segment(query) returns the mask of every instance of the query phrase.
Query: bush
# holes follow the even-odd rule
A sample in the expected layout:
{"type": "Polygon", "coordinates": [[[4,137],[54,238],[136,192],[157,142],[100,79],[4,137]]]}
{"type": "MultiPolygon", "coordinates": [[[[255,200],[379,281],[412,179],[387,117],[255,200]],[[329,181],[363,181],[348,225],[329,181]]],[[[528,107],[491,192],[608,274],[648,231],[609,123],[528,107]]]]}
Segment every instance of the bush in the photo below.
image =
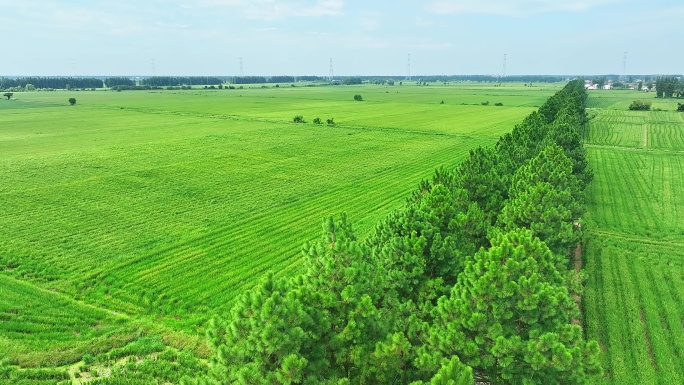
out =
{"type": "Polygon", "coordinates": [[[334,118],[331,118],[327,119],[327,124],[330,125],[334,125],[335,123],[333,119],[334,118]]]}
{"type": "Polygon", "coordinates": [[[678,103],[677,111],[680,112],[684,112],[684,104],[682,103],[678,103]]]}
{"type": "Polygon", "coordinates": [[[361,101],[363,100],[361,95],[359,94],[354,95],[353,99],[357,101],[361,101]]]}
{"type": "Polygon", "coordinates": [[[629,110],[642,111],[647,111],[651,109],[651,103],[652,102],[635,100],[630,104],[629,109],[629,110]]]}
{"type": "Polygon", "coordinates": [[[499,102],[495,103],[495,106],[503,106],[503,104],[504,103],[499,102]]]}
{"type": "Polygon", "coordinates": [[[95,358],[92,354],[88,353],[84,353],[82,357],[82,360],[85,365],[91,365],[95,362],[95,358]]]}
{"type": "Polygon", "coordinates": [[[305,123],[305,122],[302,115],[297,115],[293,118],[293,122],[296,123],[305,123]]]}
{"type": "Polygon", "coordinates": [[[489,101],[485,101],[480,103],[482,104],[480,105],[487,106],[489,105],[489,101]]]}
{"type": "Polygon", "coordinates": [[[321,119],[317,117],[313,119],[313,123],[316,124],[321,124],[321,119]]]}
{"type": "Polygon", "coordinates": [[[70,104],[71,105],[75,105],[76,103],[76,99],[72,97],[73,98],[69,98],[68,101],[70,104]]]}

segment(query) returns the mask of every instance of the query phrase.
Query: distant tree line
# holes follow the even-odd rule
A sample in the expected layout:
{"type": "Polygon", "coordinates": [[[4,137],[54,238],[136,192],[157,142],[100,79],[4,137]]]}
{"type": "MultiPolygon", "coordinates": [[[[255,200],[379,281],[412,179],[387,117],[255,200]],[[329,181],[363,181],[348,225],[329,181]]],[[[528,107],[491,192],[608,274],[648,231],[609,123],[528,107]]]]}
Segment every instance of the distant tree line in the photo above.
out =
{"type": "Polygon", "coordinates": [[[425,180],[402,207],[380,222],[365,241],[357,238],[347,218],[325,220],[321,240],[305,245],[303,273],[290,278],[277,278],[271,273],[254,288],[238,298],[226,319],[216,319],[210,329],[210,341],[215,350],[208,378],[184,379],[185,384],[469,384],[583,384],[600,371],[598,343],[583,339],[577,299],[582,291],[582,276],[575,271],[574,251],[583,234],[578,222],[584,213],[584,189],[592,178],[581,141],[587,120],[585,112],[586,94],[582,81],[572,81],[490,148],[478,148],[453,169],[438,169],[430,180],[425,180]]]}
{"type": "Polygon", "coordinates": [[[159,87],[170,86],[195,85],[200,85],[221,84],[224,82],[221,78],[213,76],[187,76],[183,77],[177,76],[152,76],[154,77],[145,78],[140,81],[140,85],[149,86],[155,86],[159,87]]]}
{"type": "Polygon", "coordinates": [[[656,90],[656,98],[684,98],[684,82],[675,77],[660,76],[656,78],[655,84],[656,90]]]}
{"type": "Polygon", "coordinates": [[[109,87],[110,88],[118,86],[135,86],[136,82],[135,81],[128,77],[109,77],[104,80],[105,87],[109,87]]]}
{"type": "Polygon", "coordinates": [[[31,85],[36,88],[45,89],[57,89],[80,88],[103,88],[103,80],[96,78],[72,77],[28,77],[14,78],[2,77],[0,80],[0,89],[20,88],[24,88],[28,85],[31,85]]]}

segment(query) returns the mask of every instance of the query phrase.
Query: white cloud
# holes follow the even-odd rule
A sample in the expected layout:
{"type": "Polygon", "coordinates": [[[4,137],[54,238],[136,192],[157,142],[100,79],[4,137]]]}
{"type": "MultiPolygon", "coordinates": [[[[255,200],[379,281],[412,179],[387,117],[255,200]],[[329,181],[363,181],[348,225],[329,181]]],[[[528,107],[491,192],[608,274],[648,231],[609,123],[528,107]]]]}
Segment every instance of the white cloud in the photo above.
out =
{"type": "Polygon", "coordinates": [[[490,0],[486,1],[460,0],[438,0],[433,2],[428,5],[428,11],[438,14],[490,14],[520,17],[524,17],[536,14],[554,12],[583,12],[601,6],[618,2],[620,0],[603,0],[581,1],[570,0],[566,1],[554,0],[490,0]]]}

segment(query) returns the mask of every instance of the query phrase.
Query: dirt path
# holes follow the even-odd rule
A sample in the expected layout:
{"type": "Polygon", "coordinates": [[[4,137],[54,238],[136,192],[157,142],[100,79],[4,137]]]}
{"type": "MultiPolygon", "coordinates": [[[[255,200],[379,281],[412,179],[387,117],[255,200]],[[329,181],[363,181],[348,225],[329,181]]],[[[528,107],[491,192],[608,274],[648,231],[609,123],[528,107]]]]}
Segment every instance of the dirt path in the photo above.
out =
{"type": "Polygon", "coordinates": [[[649,125],[645,124],[643,126],[643,148],[648,148],[648,126],[649,125]]]}

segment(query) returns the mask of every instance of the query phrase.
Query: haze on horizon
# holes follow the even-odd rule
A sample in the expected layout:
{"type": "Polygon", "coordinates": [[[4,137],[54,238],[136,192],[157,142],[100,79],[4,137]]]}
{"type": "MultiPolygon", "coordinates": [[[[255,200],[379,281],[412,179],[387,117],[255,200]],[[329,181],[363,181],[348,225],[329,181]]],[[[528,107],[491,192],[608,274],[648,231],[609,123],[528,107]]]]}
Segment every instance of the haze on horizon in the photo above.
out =
{"type": "Polygon", "coordinates": [[[195,75],[239,75],[240,57],[245,75],[328,75],[331,57],[336,75],[407,75],[408,54],[411,54],[411,74],[501,74],[504,54],[507,54],[507,75],[542,74],[621,74],[623,70],[623,52],[628,52],[625,74],[684,74],[684,52],[679,45],[678,32],[684,19],[684,3],[674,0],[653,0],[649,2],[629,0],[560,1],[554,0],[492,0],[481,2],[463,0],[391,1],[321,0],[168,0],[97,2],[82,0],[0,0],[0,30],[5,61],[0,64],[0,76],[195,75]]]}

